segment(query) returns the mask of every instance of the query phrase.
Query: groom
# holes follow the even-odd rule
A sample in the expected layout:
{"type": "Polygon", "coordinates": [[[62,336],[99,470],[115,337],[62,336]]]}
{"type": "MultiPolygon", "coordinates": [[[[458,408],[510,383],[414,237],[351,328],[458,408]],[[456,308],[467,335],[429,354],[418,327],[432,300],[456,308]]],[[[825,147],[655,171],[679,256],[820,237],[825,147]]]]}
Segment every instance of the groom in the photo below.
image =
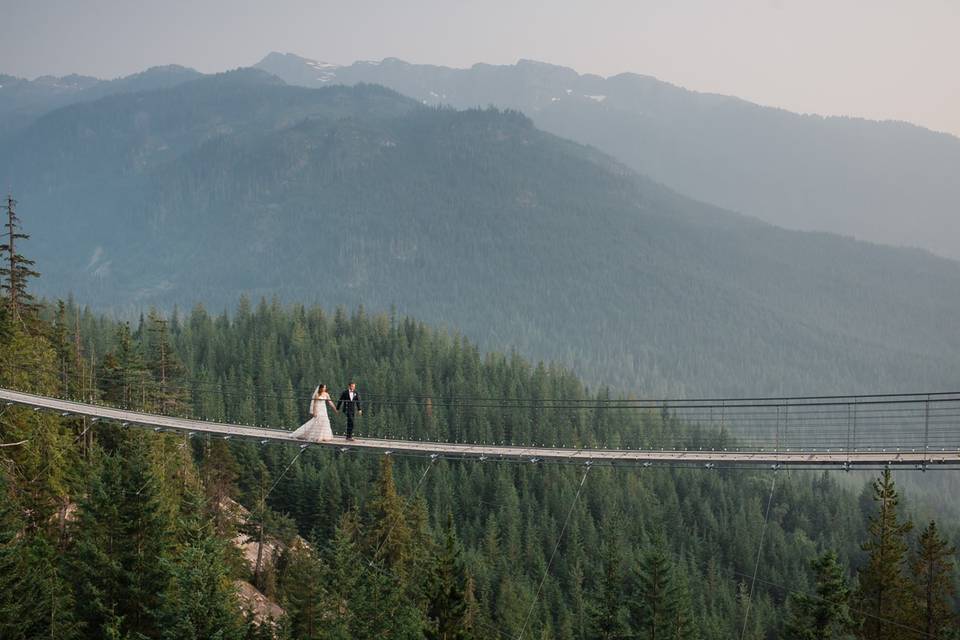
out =
{"type": "Polygon", "coordinates": [[[356,390],[356,383],[351,381],[347,389],[342,392],[337,403],[336,407],[338,411],[343,411],[347,418],[347,423],[346,440],[353,440],[354,420],[355,416],[362,415],[361,400],[359,395],[356,390]]]}

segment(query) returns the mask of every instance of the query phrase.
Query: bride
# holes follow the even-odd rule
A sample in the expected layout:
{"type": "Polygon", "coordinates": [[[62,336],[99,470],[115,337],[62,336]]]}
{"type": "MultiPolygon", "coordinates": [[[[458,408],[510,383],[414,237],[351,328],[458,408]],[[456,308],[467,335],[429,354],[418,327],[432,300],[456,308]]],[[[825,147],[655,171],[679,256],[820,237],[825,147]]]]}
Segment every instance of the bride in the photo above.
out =
{"type": "Polygon", "coordinates": [[[291,434],[294,438],[319,442],[333,440],[333,435],[328,414],[325,405],[329,405],[336,413],[336,406],[332,401],[325,384],[320,384],[314,392],[311,399],[310,412],[312,418],[291,434]]]}

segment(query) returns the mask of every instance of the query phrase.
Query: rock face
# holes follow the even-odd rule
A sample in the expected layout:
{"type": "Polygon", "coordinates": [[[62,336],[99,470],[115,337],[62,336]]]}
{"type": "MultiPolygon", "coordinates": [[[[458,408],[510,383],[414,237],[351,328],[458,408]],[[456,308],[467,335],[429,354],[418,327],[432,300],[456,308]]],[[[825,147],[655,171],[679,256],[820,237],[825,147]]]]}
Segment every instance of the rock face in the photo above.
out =
{"type": "Polygon", "coordinates": [[[249,612],[257,624],[272,623],[284,615],[284,610],[278,605],[269,599],[247,581],[236,580],[235,585],[238,596],[241,601],[244,612],[249,612]]]}
{"type": "MultiPolygon", "coordinates": [[[[251,615],[257,624],[272,623],[284,615],[284,609],[256,588],[251,582],[237,579],[234,584],[243,610],[251,615]]],[[[243,533],[238,533],[233,542],[240,552],[252,574],[255,570],[257,559],[259,553],[258,544],[243,533]]],[[[224,498],[221,503],[221,509],[237,528],[247,524],[250,515],[247,509],[230,498],[224,498]]],[[[262,553],[263,570],[269,570],[284,547],[278,539],[267,539],[264,543],[262,553]]],[[[306,545],[298,536],[297,543],[306,545]]]]}

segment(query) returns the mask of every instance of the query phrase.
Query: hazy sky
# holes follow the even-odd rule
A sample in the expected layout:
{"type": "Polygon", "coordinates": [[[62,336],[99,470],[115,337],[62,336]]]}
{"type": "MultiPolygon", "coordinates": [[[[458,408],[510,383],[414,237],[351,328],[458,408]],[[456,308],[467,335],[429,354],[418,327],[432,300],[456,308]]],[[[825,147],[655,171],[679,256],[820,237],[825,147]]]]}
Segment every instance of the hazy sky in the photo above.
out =
{"type": "Polygon", "coordinates": [[[101,77],[117,77],[160,64],[177,63],[208,72],[253,64],[272,49],[336,63],[395,56],[413,62],[463,67],[479,61],[507,65],[527,57],[604,75],[628,71],[651,75],[692,89],[724,93],[795,111],[902,119],[960,136],[960,0],[593,0],[589,1],[463,0],[344,1],[274,0],[0,0],[0,71],[28,77],[76,72],[101,77]]]}

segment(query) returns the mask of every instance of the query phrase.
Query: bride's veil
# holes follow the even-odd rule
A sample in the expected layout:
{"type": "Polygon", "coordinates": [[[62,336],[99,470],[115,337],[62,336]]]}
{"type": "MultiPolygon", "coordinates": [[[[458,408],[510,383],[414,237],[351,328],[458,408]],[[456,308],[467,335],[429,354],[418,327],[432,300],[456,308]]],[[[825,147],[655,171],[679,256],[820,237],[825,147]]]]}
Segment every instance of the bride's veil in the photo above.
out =
{"type": "Polygon", "coordinates": [[[317,413],[317,403],[321,402],[317,397],[319,390],[319,384],[315,389],[311,396],[311,400],[309,410],[311,416],[315,416],[317,413]]]}

